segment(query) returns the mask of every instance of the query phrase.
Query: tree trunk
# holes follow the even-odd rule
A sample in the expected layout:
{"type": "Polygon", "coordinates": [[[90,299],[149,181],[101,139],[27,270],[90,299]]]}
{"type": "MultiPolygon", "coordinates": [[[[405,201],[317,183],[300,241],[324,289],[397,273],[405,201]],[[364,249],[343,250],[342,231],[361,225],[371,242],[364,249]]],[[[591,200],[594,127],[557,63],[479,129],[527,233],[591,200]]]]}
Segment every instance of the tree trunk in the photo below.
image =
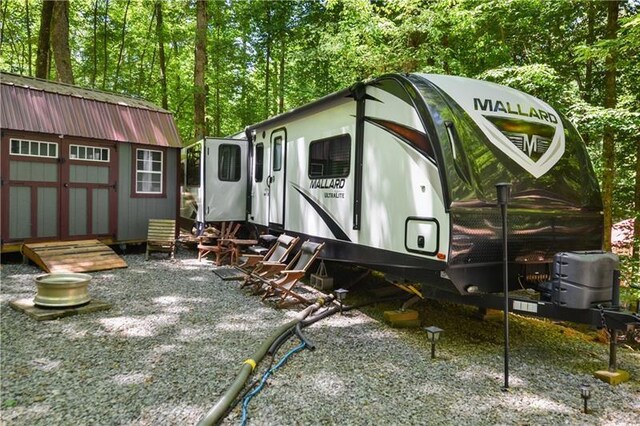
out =
{"type": "Polygon", "coordinates": [[[636,135],[637,142],[636,143],[636,162],[635,185],[635,208],[634,233],[632,259],[632,273],[631,282],[635,282],[636,284],[640,284],[640,136],[636,135]]]}
{"type": "Polygon", "coordinates": [[[158,39],[160,78],[161,96],[162,108],[168,109],[167,81],[166,72],[166,66],[164,46],[164,34],[162,10],[162,1],[157,1],[155,6],[156,24],[156,34],[158,39]]]}
{"type": "Polygon", "coordinates": [[[46,0],[42,3],[42,8],[38,41],[35,76],[42,79],[48,79],[49,72],[50,44],[50,40],[51,26],[53,13],[54,1],[46,0]]]}
{"type": "MultiPolygon", "coordinates": [[[[612,213],[615,171],[615,129],[610,125],[606,125],[604,130],[603,139],[603,191],[604,223],[604,248],[607,252],[611,250],[611,229],[613,220],[612,213]]],[[[612,47],[607,56],[605,62],[605,95],[604,104],[605,108],[616,108],[616,61],[617,51],[612,47]]],[[[619,5],[619,1],[611,1],[607,3],[608,13],[605,39],[610,40],[615,40],[617,36],[619,5]]]]}
{"type": "Polygon", "coordinates": [[[268,118],[270,115],[269,95],[270,77],[270,66],[271,46],[272,42],[271,37],[269,30],[271,25],[271,12],[270,5],[267,1],[266,6],[266,26],[267,30],[266,39],[265,70],[265,117],[263,118],[268,118]]]}
{"type": "Polygon", "coordinates": [[[281,49],[279,77],[279,94],[278,113],[280,114],[284,112],[284,107],[285,85],[285,67],[286,45],[286,35],[281,33],[281,49]]]}
{"type": "Polygon", "coordinates": [[[32,69],[32,46],[30,22],[30,17],[29,0],[25,0],[26,24],[27,35],[28,53],[28,72],[29,76],[33,76],[32,69]]]}
{"type": "Polygon", "coordinates": [[[69,45],[69,0],[56,1],[53,10],[52,47],[57,73],[57,80],[65,83],[73,84],[73,74],[71,64],[71,55],[69,45]]]}
{"type": "Polygon", "coordinates": [[[126,30],[128,11],[130,4],[130,0],[127,1],[124,14],[122,30],[121,35],[121,40],[118,58],[114,80],[114,88],[118,87],[120,69],[121,65],[124,48],[126,35],[126,30]]]}
{"type": "Polygon", "coordinates": [[[97,76],[97,37],[98,15],[98,0],[95,0],[94,3],[93,29],[93,41],[92,46],[93,66],[92,73],[90,78],[91,86],[95,87],[96,80],[97,76]]]}
{"type": "Polygon", "coordinates": [[[104,90],[106,87],[107,76],[108,66],[108,28],[107,24],[108,22],[109,0],[105,0],[105,7],[103,31],[103,57],[104,61],[103,70],[103,74],[102,89],[104,90]]]}
{"type": "Polygon", "coordinates": [[[207,21],[206,0],[197,0],[197,21],[195,47],[194,92],[194,131],[196,140],[202,139],[206,134],[205,109],[206,99],[205,74],[205,70],[207,62],[206,44],[207,38],[207,21]]]}
{"type": "MultiPolygon", "coordinates": [[[[2,16],[0,28],[0,55],[2,52],[2,47],[4,43],[4,29],[6,25],[6,20],[8,4],[8,1],[4,0],[4,6],[2,9],[2,16]]],[[[1,4],[0,7],[2,6],[1,4]]]]}
{"type": "MultiPolygon", "coordinates": [[[[593,2],[587,2],[587,32],[586,43],[587,47],[592,47],[595,41],[594,24],[595,26],[595,14],[596,10],[593,2]]],[[[585,66],[585,75],[584,94],[583,99],[589,103],[591,102],[593,74],[593,59],[587,59],[585,66]]]]}

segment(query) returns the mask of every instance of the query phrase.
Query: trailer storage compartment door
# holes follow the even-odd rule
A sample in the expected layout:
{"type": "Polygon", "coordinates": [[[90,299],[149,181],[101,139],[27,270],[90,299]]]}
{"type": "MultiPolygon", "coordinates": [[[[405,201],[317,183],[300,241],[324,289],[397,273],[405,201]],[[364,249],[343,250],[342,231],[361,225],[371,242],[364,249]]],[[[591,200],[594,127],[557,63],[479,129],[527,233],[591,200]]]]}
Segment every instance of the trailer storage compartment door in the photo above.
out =
{"type": "Polygon", "coordinates": [[[204,218],[206,222],[227,221],[242,221],[246,220],[247,156],[247,141],[245,140],[207,138],[205,142],[204,181],[204,218]]]}

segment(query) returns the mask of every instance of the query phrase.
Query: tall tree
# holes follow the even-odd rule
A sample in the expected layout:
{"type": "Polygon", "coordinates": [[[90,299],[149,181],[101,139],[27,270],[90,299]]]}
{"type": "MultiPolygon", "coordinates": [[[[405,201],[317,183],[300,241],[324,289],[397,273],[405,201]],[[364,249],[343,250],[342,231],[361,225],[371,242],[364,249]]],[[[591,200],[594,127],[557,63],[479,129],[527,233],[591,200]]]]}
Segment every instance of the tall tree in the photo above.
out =
{"type": "Polygon", "coordinates": [[[28,56],[27,60],[28,64],[28,73],[30,76],[33,75],[32,70],[32,53],[31,30],[30,13],[29,4],[29,0],[25,0],[25,15],[27,35],[28,52],[28,56]]]}
{"type": "MultiPolygon", "coordinates": [[[[608,251],[611,250],[611,229],[613,222],[612,213],[615,171],[615,128],[607,122],[603,136],[603,180],[602,187],[603,191],[604,223],[604,249],[608,251]]],[[[615,47],[609,50],[605,60],[605,92],[604,107],[610,109],[614,109],[617,103],[616,90],[616,65],[617,53],[615,47]]],[[[617,38],[619,7],[619,1],[615,0],[606,3],[607,7],[607,24],[605,34],[605,39],[613,41],[617,38]]]]}
{"type": "Polygon", "coordinates": [[[119,83],[119,79],[120,71],[122,60],[125,44],[125,39],[127,27],[127,18],[130,4],[130,0],[127,0],[124,15],[121,34],[120,46],[117,64],[116,63],[116,68],[114,80],[114,88],[118,89],[117,88],[119,83]]]}
{"type": "Polygon", "coordinates": [[[635,208],[634,229],[634,235],[632,257],[633,261],[632,266],[632,276],[636,278],[639,283],[640,281],[640,207],[640,136],[636,134],[636,159],[635,182],[635,197],[634,204],[635,208]]]}
{"type": "Polygon", "coordinates": [[[40,22],[40,27],[38,39],[38,44],[36,62],[35,76],[44,79],[48,79],[49,72],[50,52],[51,26],[55,1],[49,0],[43,0],[40,22]]]}
{"type": "Polygon", "coordinates": [[[265,11],[266,15],[266,26],[267,30],[266,37],[265,68],[265,117],[263,118],[267,118],[271,115],[270,112],[270,100],[269,96],[270,80],[271,75],[270,72],[270,61],[272,45],[272,39],[271,34],[269,30],[271,25],[271,3],[265,2],[266,7],[265,11]]]}
{"type": "Polygon", "coordinates": [[[201,140],[206,134],[206,119],[205,112],[206,98],[205,71],[207,63],[206,43],[207,41],[207,13],[205,0],[198,0],[196,6],[196,23],[195,46],[194,83],[194,124],[195,140],[201,140]]]}
{"type": "Polygon", "coordinates": [[[93,19],[93,32],[92,53],[93,65],[90,78],[90,83],[92,87],[96,87],[95,86],[97,75],[97,67],[98,69],[97,60],[97,50],[98,42],[97,38],[98,18],[98,0],[94,0],[93,19]]]}
{"type": "Polygon", "coordinates": [[[66,83],[73,84],[73,73],[71,63],[71,54],[69,46],[69,0],[61,0],[55,2],[53,9],[53,20],[52,39],[51,43],[56,67],[58,81],[66,83]]]}
{"type": "Polygon", "coordinates": [[[166,71],[166,63],[164,45],[164,28],[162,10],[162,1],[158,0],[155,5],[156,25],[156,33],[158,44],[158,56],[160,72],[160,79],[161,101],[162,106],[164,109],[168,109],[167,80],[166,71]]]}
{"type": "Polygon", "coordinates": [[[103,20],[103,33],[104,31],[103,38],[103,72],[102,89],[104,90],[106,87],[107,78],[108,62],[108,31],[109,9],[109,0],[105,0],[105,10],[103,20]]]}

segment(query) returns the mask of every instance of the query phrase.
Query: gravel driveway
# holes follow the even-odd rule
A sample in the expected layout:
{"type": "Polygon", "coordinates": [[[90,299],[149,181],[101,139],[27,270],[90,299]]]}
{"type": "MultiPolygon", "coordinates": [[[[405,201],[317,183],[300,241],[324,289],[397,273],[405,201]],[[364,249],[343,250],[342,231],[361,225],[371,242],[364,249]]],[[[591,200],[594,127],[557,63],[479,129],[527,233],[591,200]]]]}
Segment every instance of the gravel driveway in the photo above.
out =
{"type": "MultiPolygon", "coordinates": [[[[140,253],[124,256],[130,268],[92,273],[91,296],[114,305],[111,310],[40,323],[9,308],[8,301],[35,295],[33,280],[41,271],[30,265],[4,264],[1,271],[1,424],[12,425],[193,425],[210,409],[234,379],[242,363],[275,328],[295,316],[296,310],[277,310],[239,289],[239,283],[219,281],[208,262],[198,263],[195,253],[180,249],[174,261],[158,257],[146,262],[140,253]]],[[[269,381],[267,386],[249,405],[249,425],[323,425],[528,424],[640,424],[640,353],[622,348],[619,352],[620,366],[630,372],[633,380],[613,388],[592,378],[593,371],[607,366],[607,346],[592,340],[593,335],[541,321],[514,316],[511,322],[511,392],[501,392],[503,362],[500,318],[476,321],[465,307],[431,302],[420,307],[425,325],[436,325],[444,329],[436,360],[431,360],[423,331],[391,329],[381,321],[382,311],[399,305],[380,305],[328,318],[308,328],[306,333],[318,349],[296,353],[269,381]],[[591,414],[583,414],[579,387],[584,382],[592,384],[591,414]]],[[[241,414],[236,408],[223,424],[239,424],[241,414]]],[[[279,351],[279,357],[298,344],[293,339],[279,351]]],[[[264,362],[256,370],[262,374],[264,362]]]]}

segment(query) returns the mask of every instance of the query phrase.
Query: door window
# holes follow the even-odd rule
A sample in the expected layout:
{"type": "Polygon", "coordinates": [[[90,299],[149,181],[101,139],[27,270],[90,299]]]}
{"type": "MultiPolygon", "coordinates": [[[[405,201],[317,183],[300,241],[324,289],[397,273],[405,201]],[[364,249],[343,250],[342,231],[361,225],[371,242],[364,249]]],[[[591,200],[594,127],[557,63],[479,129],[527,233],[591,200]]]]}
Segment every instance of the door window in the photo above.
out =
{"type": "Polygon", "coordinates": [[[258,143],[255,148],[255,163],[254,178],[255,182],[262,182],[263,178],[264,164],[264,143],[258,143]]]}
{"type": "Polygon", "coordinates": [[[274,139],[273,144],[273,171],[280,171],[282,167],[282,138],[283,137],[279,136],[274,139]]]}
{"type": "Polygon", "coordinates": [[[241,176],[241,150],[239,145],[223,144],[219,146],[219,160],[218,176],[220,181],[227,181],[236,182],[240,180],[241,176]]]}

